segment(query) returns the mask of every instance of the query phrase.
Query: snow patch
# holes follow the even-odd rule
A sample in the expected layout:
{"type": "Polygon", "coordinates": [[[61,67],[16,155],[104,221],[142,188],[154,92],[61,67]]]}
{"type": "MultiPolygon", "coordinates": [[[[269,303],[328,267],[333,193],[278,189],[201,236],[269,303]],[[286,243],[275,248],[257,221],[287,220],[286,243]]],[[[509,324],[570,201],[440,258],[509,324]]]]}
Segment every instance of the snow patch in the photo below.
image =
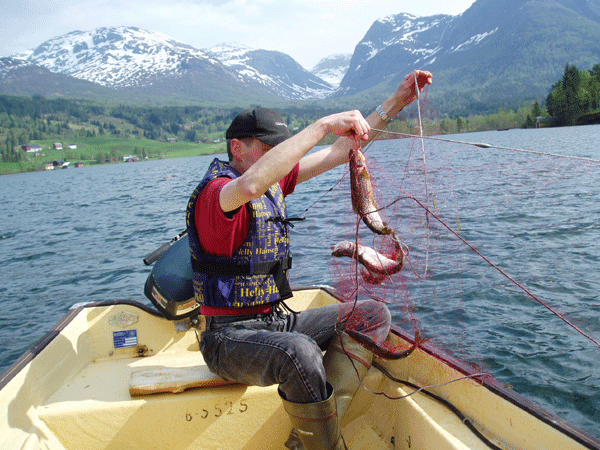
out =
{"type": "Polygon", "coordinates": [[[467,49],[468,46],[472,45],[476,45],[480,43],[484,39],[494,34],[499,28],[495,28],[494,30],[487,32],[475,35],[466,41],[456,46],[451,47],[451,52],[463,51],[467,49]]]}

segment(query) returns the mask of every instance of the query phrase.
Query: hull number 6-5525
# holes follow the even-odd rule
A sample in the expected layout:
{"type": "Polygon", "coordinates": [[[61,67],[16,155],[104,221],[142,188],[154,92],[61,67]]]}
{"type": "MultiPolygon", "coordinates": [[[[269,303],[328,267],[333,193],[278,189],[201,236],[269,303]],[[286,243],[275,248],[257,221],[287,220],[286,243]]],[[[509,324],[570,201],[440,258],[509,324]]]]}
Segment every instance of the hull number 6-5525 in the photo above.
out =
{"type": "Polygon", "coordinates": [[[198,411],[193,412],[189,411],[185,414],[186,421],[190,422],[195,419],[198,418],[202,419],[217,418],[227,415],[232,415],[247,412],[248,406],[243,398],[238,401],[228,401],[218,404],[220,403],[215,404],[212,408],[206,409],[204,408],[198,411]]]}

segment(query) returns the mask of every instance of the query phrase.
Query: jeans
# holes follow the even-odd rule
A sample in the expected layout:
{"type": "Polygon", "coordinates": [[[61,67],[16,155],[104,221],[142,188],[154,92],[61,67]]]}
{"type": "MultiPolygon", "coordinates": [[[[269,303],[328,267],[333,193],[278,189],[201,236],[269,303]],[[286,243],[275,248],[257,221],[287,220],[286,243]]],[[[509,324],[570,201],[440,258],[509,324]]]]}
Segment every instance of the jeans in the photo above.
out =
{"type": "Polygon", "coordinates": [[[207,316],[207,329],[201,335],[200,349],[210,370],[225,380],[239,382],[243,384],[263,386],[278,384],[280,393],[286,400],[296,403],[311,403],[323,401],[327,398],[326,378],[322,355],[335,335],[347,327],[369,335],[371,339],[381,342],[386,339],[390,329],[390,313],[384,304],[370,300],[353,303],[344,303],[306,310],[298,313],[288,313],[279,307],[270,313],[242,316],[207,316]]]}

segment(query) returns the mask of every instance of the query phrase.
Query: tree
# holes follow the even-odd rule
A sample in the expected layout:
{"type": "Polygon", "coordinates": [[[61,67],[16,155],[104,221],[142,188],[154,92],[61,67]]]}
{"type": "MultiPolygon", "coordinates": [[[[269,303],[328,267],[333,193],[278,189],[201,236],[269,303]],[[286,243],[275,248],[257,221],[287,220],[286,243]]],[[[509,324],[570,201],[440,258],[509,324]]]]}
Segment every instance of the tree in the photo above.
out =
{"type": "Polygon", "coordinates": [[[581,111],[580,101],[578,94],[581,78],[579,72],[575,66],[569,66],[567,63],[561,83],[563,95],[563,99],[561,115],[562,122],[566,125],[571,125],[575,122],[576,117],[581,111]]]}
{"type": "Polygon", "coordinates": [[[600,64],[595,64],[590,72],[592,76],[596,83],[600,83],[600,64]]]}
{"type": "Polygon", "coordinates": [[[569,125],[573,125],[577,123],[592,123],[594,119],[590,122],[590,114],[600,107],[600,64],[595,64],[591,71],[584,71],[580,72],[575,66],[571,66],[567,64],[562,78],[552,86],[552,89],[546,100],[546,106],[549,114],[552,116],[554,124],[560,126],[569,125]],[[577,121],[585,115],[586,119],[581,122],[577,121]]]}
{"type": "Polygon", "coordinates": [[[525,123],[523,124],[523,128],[535,128],[536,124],[536,120],[533,119],[529,113],[526,117],[525,123]]]}
{"type": "Polygon", "coordinates": [[[536,118],[541,116],[542,114],[542,112],[539,104],[536,100],[532,105],[532,109],[531,114],[532,119],[536,119],[536,118]]]}
{"type": "Polygon", "coordinates": [[[440,126],[441,130],[445,133],[450,133],[451,131],[451,124],[449,120],[448,119],[444,119],[440,122],[440,126]]]}

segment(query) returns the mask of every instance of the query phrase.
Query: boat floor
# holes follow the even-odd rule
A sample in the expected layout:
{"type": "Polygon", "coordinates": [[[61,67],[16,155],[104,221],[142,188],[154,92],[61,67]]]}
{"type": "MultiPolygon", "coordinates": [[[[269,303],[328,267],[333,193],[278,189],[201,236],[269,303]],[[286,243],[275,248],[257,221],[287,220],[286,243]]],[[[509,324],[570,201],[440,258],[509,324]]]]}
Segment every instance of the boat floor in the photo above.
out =
{"type": "MultiPolygon", "coordinates": [[[[0,411],[0,449],[92,450],[151,449],[232,449],[259,450],[282,449],[292,428],[275,387],[254,387],[237,384],[219,385],[218,380],[207,368],[198,347],[196,329],[176,333],[173,323],[135,304],[114,302],[114,304],[83,307],[72,312],[31,354],[10,370],[0,391],[0,404],[7,406],[0,411]],[[136,330],[136,343],[133,347],[115,348],[114,339],[123,329],[136,330]]],[[[419,347],[409,357],[394,361],[376,360],[380,367],[371,367],[342,420],[342,433],[349,449],[425,449],[448,450],[489,448],[447,405],[420,392],[408,397],[414,391],[407,384],[384,375],[384,368],[391,376],[419,385],[436,384],[435,393],[453,404],[467,416],[482,433],[502,448],[545,449],[563,450],[585,448],[557,429],[534,417],[516,401],[508,401],[477,381],[468,379],[448,384],[465,374],[419,347]]],[[[295,292],[292,308],[299,310],[334,302],[335,298],[320,289],[295,292]]],[[[396,334],[394,339],[405,339],[396,334]]]]}
{"type": "MultiPolygon", "coordinates": [[[[39,417],[67,448],[106,449],[127,448],[238,448],[233,442],[239,443],[241,448],[252,449],[282,448],[291,427],[274,387],[263,388],[234,385],[187,390],[179,394],[165,393],[133,397],[129,393],[132,374],[175,368],[198,370],[200,380],[211,373],[201,370],[206,367],[199,352],[189,352],[182,355],[160,355],[144,358],[98,361],[87,366],[56,391],[38,410],[39,417]],[[139,428],[146,431],[140,435],[139,428]]],[[[347,413],[343,431],[349,449],[368,448],[418,448],[423,436],[427,436],[428,448],[447,449],[488,449],[456,416],[449,414],[444,406],[422,394],[399,400],[389,400],[362,390],[357,393],[354,404],[347,413]]],[[[365,385],[377,392],[383,389],[390,396],[403,396],[412,391],[400,385],[393,386],[374,368],[365,380],[365,385]]]]}
{"type": "MultiPolygon", "coordinates": [[[[199,351],[185,355],[154,356],[134,360],[103,361],[91,364],[66,383],[40,407],[38,413],[40,418],[67,448],[105,449],[134,448],[223,448],[223,442],[245,442],[250,445],[253,437],[266,436],[256,430],[270,421],[273,428],[268,434],[282,443],[290,427],[274,389],[235,385],[188,390],[179,394],[163,393],[145,396],[131,397],[129,389],[131,376],[135,371],[147,369],[151,371],[164,368],[200,368],[204,367],[199,351]],[[281,429],[281,437],[272,435],[281,429]]],[[[267,448],[263,444],[246,448],[267,448]]]]}

